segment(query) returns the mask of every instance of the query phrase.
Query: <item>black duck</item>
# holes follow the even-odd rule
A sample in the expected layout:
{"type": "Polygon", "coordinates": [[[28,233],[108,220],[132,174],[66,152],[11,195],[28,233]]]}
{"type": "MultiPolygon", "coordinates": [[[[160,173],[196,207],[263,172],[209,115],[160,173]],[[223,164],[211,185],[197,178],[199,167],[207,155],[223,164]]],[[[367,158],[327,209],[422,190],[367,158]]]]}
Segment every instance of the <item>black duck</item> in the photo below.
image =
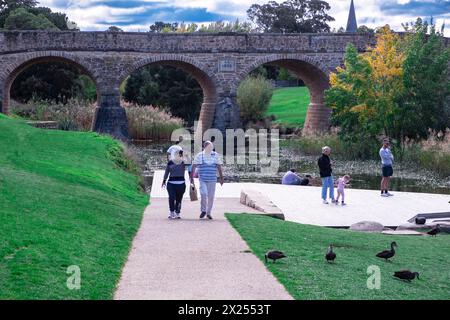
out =
{"type": "Polygon", "coordinates": [[[325,257],[328,263],[329,262],[334,262],[335,258],[336,258],[336,254],[333,251],[333,246],[330,244],[327,252],[325,256],[325,257]]]}
{"type": "Polygon", "coordinates": [[[419,273],[417,272],[412,272],[408,270],[400,270],[402,271],[398,271],[394,272],[394,277],[410,282],[415,278],[419,279],[419,273]]]}
{"type": "Polygon", "coordinates": [[[429,235],[434,236],[435,236],[439,233],[441,232],[440,227],[440,226],[438,223],[433,229],[426,233],[429,235]]]}
{"type": "Polygon", "coordinates": [[[397,245],[395,241],[391,243],[391,249],[389,250],[385,250],[376,254],[376,257],[382,258],[386,260],[387,261],[395,255],[395,252],[394,247],[397,247],[397,245]]]}
{"type": "Polygon", "coordinates": [[[285,258],[286,257],[283,252],[275,250],[271,250],[273,251],[268,251],[265,255],[265,260],[267,264],[269,258],[271,260],[274,262],[279,259],[285,258]]]}

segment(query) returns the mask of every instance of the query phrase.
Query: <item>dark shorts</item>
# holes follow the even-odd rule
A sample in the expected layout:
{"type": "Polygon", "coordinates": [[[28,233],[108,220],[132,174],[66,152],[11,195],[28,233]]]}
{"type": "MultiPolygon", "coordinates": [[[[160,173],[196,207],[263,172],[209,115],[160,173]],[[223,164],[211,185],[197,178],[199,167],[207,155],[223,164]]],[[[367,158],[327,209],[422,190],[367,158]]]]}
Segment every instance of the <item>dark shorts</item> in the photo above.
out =
{"type": "Polygon", "coordinates": [[[389,165],[387,166],[382,166],[382,176],[385,177],[391,177],[393,174],[393,167],[389,165]]]}

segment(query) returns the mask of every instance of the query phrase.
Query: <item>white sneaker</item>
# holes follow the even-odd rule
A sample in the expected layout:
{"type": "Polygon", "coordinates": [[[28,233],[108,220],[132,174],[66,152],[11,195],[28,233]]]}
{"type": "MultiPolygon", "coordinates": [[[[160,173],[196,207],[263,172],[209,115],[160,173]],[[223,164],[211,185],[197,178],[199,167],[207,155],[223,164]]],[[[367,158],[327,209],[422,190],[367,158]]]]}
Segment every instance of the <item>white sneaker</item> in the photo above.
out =
{"type": "Polygon", "coordinates": [[[380,195],[382,196],[380,197],[388,197],[389,195],[384,193],[380,195]]]}
{"type": "Polygon", "coordinates": [[[388,192],[385,194],[388,196],[394,196],[392,193],[388,192]]]}
{"type": "Polygon", "coordinates": [[[324,200],[323,199],[323,204],[329,204],[328,201],[324,200]]]}
{"type": "Polygon", "coordinates": [[[169,219],[175,219],[176,217],[174,212],[170,212],[168,218],[169,219]]]}
{"type": "Polygon", "coordinates": [[[180,214],[182,213],[176,213],[175,215],[175,219],[181,219],[181,218],[180,214]]]}

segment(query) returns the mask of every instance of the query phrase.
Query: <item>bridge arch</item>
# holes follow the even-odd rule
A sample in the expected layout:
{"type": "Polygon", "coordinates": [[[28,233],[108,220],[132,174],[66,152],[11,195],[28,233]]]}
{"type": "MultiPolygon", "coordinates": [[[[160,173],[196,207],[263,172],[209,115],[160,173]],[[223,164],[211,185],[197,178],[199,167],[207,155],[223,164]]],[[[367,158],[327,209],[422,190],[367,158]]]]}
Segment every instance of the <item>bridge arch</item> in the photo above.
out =
{"type": "Polygon", "coordinates": [[[139,69],[145,66],[152,65],[162,65],[175,67],[180,69],[194,77],[202,89],[203,91],[203,102],[200,110],[199,123],[201,126],[202,131],[209,129],[213,123],[218,96],[219,81],[214,74],[209,72],[201,63],[192,58],[175,54],[162,54],[141,59],[125,69],[124,70],[119,77],[118,85],[120,85],[126,78],[139,69]]]}
{"type": "Polygon", "coordinates": [[[95,83],[97,90],[97,101],[99,98],[99,76],[95,73],[91,72],[89,66],[76,56],[67,52],[53,51],[45,51],[41,52],[33,52],[20,55],[20,59],[18,59],[12,63],[6,65],[0,72],[0,83],[1,107],[0,111],[8,115],[10,107],[10,91],[13,83],[17,76],[30,67],[39,63],[54,62],[64,62],[75,66],[81,70],[85,74],[89,76],[95,83]]]}
{"type": "Polygon", "coordinates": [[[259,58],[238,73],[238,80],[232,88],[232,92],[236,95],[237,88],[242,80],[250,74],[254,70],[263,65],[272,65],[282,67],[291,71],[305,83],[309,90],[311,99],[304,125],[304,133],[311,133],[321,131],[325,131],[329,129],[331,117],[331,109],[326,106],[324,100],[324,91],[329,88],[329,76],[330,70],[321,62],[309,56],[301,54],[274,54],[259,58]]]}

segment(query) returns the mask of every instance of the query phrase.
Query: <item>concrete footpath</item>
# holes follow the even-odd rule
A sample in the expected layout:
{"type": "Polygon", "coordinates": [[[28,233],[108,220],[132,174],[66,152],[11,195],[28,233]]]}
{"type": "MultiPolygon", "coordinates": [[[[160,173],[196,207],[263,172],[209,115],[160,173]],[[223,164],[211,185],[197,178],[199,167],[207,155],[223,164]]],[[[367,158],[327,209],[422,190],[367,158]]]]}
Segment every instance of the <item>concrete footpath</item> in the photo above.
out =
{"type": "Polygon", "coordinates": [[[125,265],[114,299],[188,299],[201,300],[222,299],[226,300],[235,299],[239,300],[248,299],[262,300],[275,299],[292,299],[285,289],[256,256],[249,252],[249,248],[245,242],[224,217],[224,212],[255,212],[240,204],[238,198],[220,198],[216,200],[213,212],[214,220],[199,220],[199,201],[194,202],[184,199],[181,220],[167,220],[168,210],[167,198],[152,198],[144,214],[142,223],[132,245],[132,249],[125,265]]]}

